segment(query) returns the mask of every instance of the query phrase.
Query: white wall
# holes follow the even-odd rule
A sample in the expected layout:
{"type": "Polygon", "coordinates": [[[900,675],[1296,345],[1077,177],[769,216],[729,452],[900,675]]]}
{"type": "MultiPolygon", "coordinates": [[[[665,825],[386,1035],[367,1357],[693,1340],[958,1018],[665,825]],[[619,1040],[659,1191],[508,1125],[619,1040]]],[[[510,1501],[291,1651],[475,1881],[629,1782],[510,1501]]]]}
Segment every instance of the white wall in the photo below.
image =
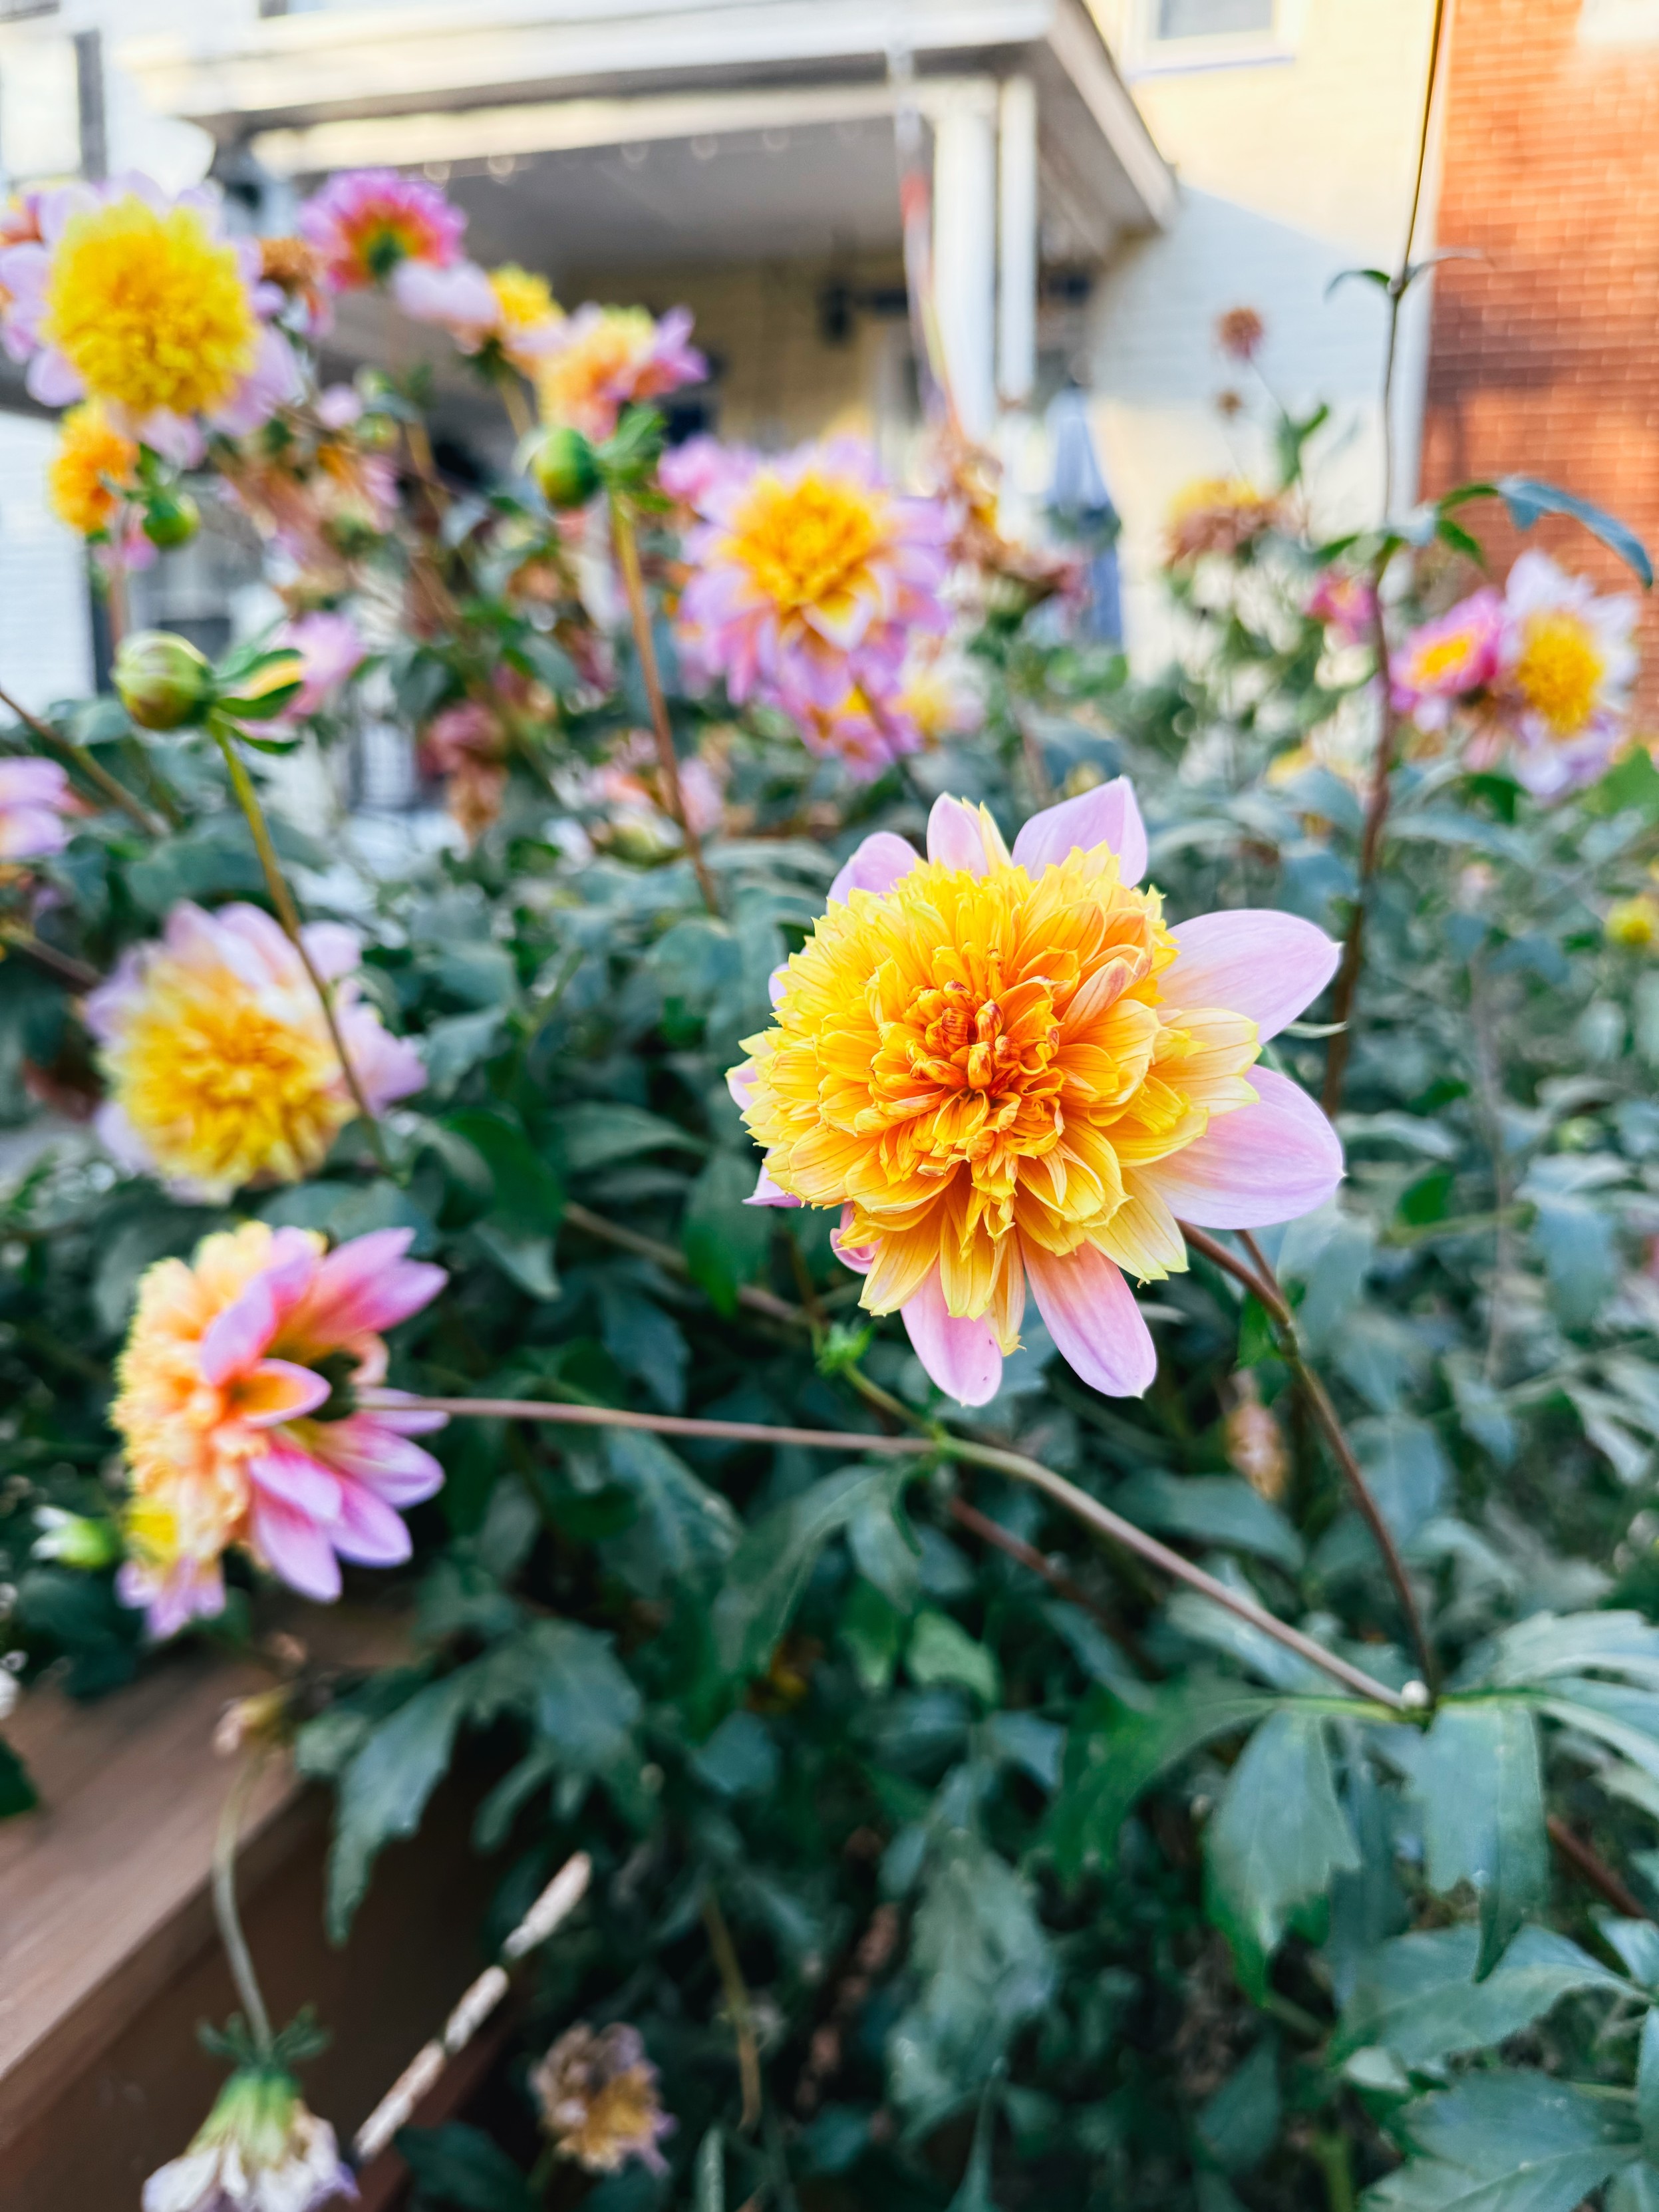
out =
{"type": "MultiPolygon", "coordinates": [[[[1259,401],[1260,386],[1219,356],[1212,338],[1216,316],[1237,304],[1255,307],[1269,328],[1261,364],[1268,383],[1299,413],[1317,398],[1330,402],[1334,420],[1311,452],[1318,522],[1334,529],[1376,519],[1381,495],[1380,388],[1385,305],[1374,287],[1350,283],[1326,300],[1328,281],[1346,266],[1396,264],[1407,228],[1433,0],[1283,0],[1274,58],[1182,67],[1178,43],[1154,50],[1145,37],[1150,0],[1092,0],[1155,138],[1181,180],[1181,213],[1167,234],[1128,246],[1098,294],[1091,352],[1097,433],[1110,488],[1123,513],[1126,620],[1137,660],[1156,665],[1170,638],[1153,573],[1170,500],[1194,476],[1264,471],[1259,441],[1220,420],[1212,402],[1229,386],[1259,401]]],[[[1414,495],[1416,437],[1427,336],[1427,292],[1408,306],[1397,386],[1396,507],[1414,495]]],[[[1434,236],[1431,190],[1419,226],[1419,251],[1434,236]]]]}
{"type": "Polygon", "coordinates": [[[50,514],[45,497],[45,471],[57,440],[53,426],[44,420],[0,413],[0,684],[37,711],[56,700],[85,695],[90,687],[91,671],[88,602],[79,538],[50,514]]]}

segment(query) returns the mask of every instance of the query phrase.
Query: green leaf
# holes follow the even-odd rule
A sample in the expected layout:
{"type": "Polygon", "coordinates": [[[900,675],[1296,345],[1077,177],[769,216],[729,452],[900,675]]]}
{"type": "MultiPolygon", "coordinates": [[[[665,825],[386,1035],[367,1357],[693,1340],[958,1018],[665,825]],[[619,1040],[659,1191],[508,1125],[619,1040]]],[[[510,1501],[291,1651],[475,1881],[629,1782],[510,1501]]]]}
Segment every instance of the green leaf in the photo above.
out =
{"type": "Polygon", "coordinates": [[[389,1840],[414,1834],[431,1794],[449,1767],[456,1731],[468,1708],[472,1689],[469,1669],[464,1668],[439,1681],[428,1683],[374,1729],[341,1777],[328,1875],[327,1923],[331,1942],[343,1942],[377,1855],[389,1840]]]}
{"type": "Polygon", "coordinates": [[[890,1683],[908,1631],[906,1619],[881,1592],[860,1576],[854,1578],[841,1620],[839,1637],[849,1654],[861,1687],[872,1693],[886,1691],[890,1683]]]}
{"type": "Polygon", "coordinates": [[[1322,1717],[1290,1709],[1270,1717],[1255,1733],[1235,1767],[1205,1838],[1206,1911],[1231,1945],[1240,1982],[1257,2002],[1265,1996],[1268,1964],[1296,1910],[1327,1895],[1334,1875],[1358,1868],[1359,1852],[1336,1794],[1322,1717]]]}
{"type": "Polygon", "coordinates": [[[520,1291],[540,1302],[551,1302],[560,1293],[552,1236],[521,1231],[504,1222],[491,1219],[475,1224],[471,1233],[476,1245],[520,1291]]]}
{"type": "Polygon", "coordinates": [[[1659,1989],[1659,1926],[1650,1921],[1623,1918],[1610,1913],[1597,1914],[1597,1922],[1603,1938],[1622,1960],[1632,1978],[1649,1990],[1659,1989]]]}
{"type": "Polygon", "coordinates": [[[1644,2156],[1649,2160],[1659,2162],[1659,2011],[1650,2009],[1643,2022],[1639,2045],[1636,2092],[1637,2117],[1641,2130],[1644,2156]]]}
{"type": "Polygon", "coordinates": [[[429,1024],[417,1042],[428,1071],[428,1087],[439,1096],[448,1096],[471,1069],[495,1055],[505,1041],[507,1030],[505,1015],[498,1007],[445,1018],[429,1024]]]}
{"type": "Polygon", "coordinates": [[[771,1208],[747,1205],[755,1186],[755,1160],[721,1152],[711,1157],[691,1189],[682,1226],[682,1243],[690,1275],[706,1292],[719,1312],[729,1318],[737,1311],[738,1289],[759,1273],[768,1257],[775,1225],[771,1208]]]}
{"type": "Polygon", "coordinates": [[[689,1594],[704,1589],[714,1574],[731,1558],[739,1541],[740,1522],[727,1499],[702,1483],[677,1453],[650,1432],[618,1430],[607,1432],[603,1448],[615,1481],[632,1493],[639,1508],[631,1527],[604,1545],[605,1559],[641,1595],[654,1598],[676,1589],[689,1594]]]}
{"type": "Polygon", "coordinates": [[[706,1148],[702,1141],[675,1124],[636,1106],[620,1102],[592,1102],[568,1109],[557,1117],[555,1126],[565,1167],[574,1176],[644,1152],[673,1149],[702,1152],[706,1148]]]}
{"type": "Polygon", "coordinates": [[[880,1591],[892,1607],[905,1613],[914,1609],[921,1584],[921,1550],[900,1508],[904,1479],[896,1475],[883,1492],[867,1498],[848,1525],[848,1540],[854,1562],[866,1582],[880,1591]]]}
{"type": "Polygon", "coordinates": [[[1629,527],[1593,503],[1542,480],[1520,475],[1510,475],[1497,479],[1495,489],[1504,502],[1513,526],[1524,532],[1544,515],[1563,515],[1576,520],[1601,541],[1635,573],[1645,587],[1652,587],[1653,567],[1642,541],[1629,527]]]}
{"type": "Polygon", "coordinates": [[[522,2173],[486,2134],[467,2125],[453,2123],[433,2129],[404,2128],[395,2137],[395,2147],[415,2178],[417,2206],[456,2207],[459,2212],[537,2212],[538,2198],[522,2173]]]}
{"type": "Polygon", "coordinates": [[[1411,2106],[1403,2119],[1412,2140],[1424,2154],[1365,2193],[1363,2212],[1574,2212],[1584,2197],[1637,2154],[1633,2127],[1621,2106],[1538,2073],[1495,2072],[1470,2076],[1453,2089],[1411,2106]]]}
{"type": "Polygon", "coordinates": [[[727,1715],[705,1743],[691,1755],[690,1765],[701,1780],[724,1796],[734,1798],[766,1796],[775,1787],[780,1771],[780,1755],[769,1729],[760,1716],[744,1708],[727,1715]]]}
{"type": "Polygon", "coordinates": [[[906,1670],[921,1687],[950,1685],[966,1688],[988,1707],[997,1705],[1000,1693],[1000,1674],[994,1656],[947,1614],[931,1609],[924,1610],[915,1620],[906,1654],[906,1670]]]}
{"type": "Polygon", "coordinates": [[[539,1733],[550,1741],[567,1764],[599,1772],[638,1761],[635,1732],[641,1708],[640,1693],[612,1650],[611,1638],[572,1621],[538,1620],[518,1634],[512,1647],[524,1671],[527,1695],[524,1700],[539,1733]]]}
{"type": "Polygon", "coordinates": [[[1523,1705],[1493,1701],[1443,1705],[1416,1756],[1413,1789],[1422,1808],[1429,1886],[1442,1893],[1468,1881],[1480,1899],[1480,1938],[1475,1972],[1481,1978],[1492,1971],[1523,1920],[1548,1899],[1549,1865],[1535,1721],[1523,1705]]]}
{"type": "Polygon", "coordinates": [[[870,1500],[883,1495],[894,1477],[890,1468],[853,1466],[835,1471],[772,1511],[746,1531],[732,1557],[713,1611],[714,1634],[721,1663],[732,1674],[763,1671],[782,1636],[823,1546],[850,1523],[870,1500]]]}
{"type": "Polygon", "coordinates": [[[441,1126],[471,1146],[485,1163],[493,1186],[495,1210],[503,1223],[520,1233],[556,1231],[562,1213],[563,1194],[558,1178],[537,1152],[522,1129],[501,1115],[483,1109],[462,1109],[445,1115],[441,1126]]]}
{"type": "Polygon", "coordinates": [[[1235,1476],[1178,1476],[1152,1471],[1133,1476],[1112,1496],[1113,1508],[1139,1526],[1156,1533],[1180,1534],[1266,1558],[1294,1574],[1304,1564],[1304,1550],[1300,1538],[1283,1512],[1235,1476]]]}
{"type": "Polygon", "coordinates": [[[0,1820],[13,1817],[32,1810],[38,1802],[38,1796],[24,1763],[10,1746],[0,1738],[0,1820]]]}
{"type": "Polygon", "coordinates": [[[1000,2075],[994,2075],[980,2102],[968,2163],[959,2188],[951,2201],[947,2212],[1000,2212],[992,2195],[992,2158],[1000,2075]]]}
{"type": "Polygon", "coordinates": [[[1659,2166],[1645,2163],[1628,2166],[1614,2176],[1606,2199],[1606,2212],[1659,2212],[1659,2166]]]}
{"type": "Polygon", "coordinates": [[[709,2129],[699,2146],[693,2166],[693,2212],[726,2212],[723,2130],[717,2125],[709,2129]]]}
{"type": "Polygon", "coordinates": [[[1547,1612],[1533,1614],[1502,1632],[1476,1656],[1460,1680],[1460,1686],[1518,1687],[1597,1669],[1621,1674],[1650,1688],[1659,1690],[1659,1627],[1632,1611],[1592,1611],[1559,1616],[1547,1612]]]}
{"type": "Polygon", "coordinates": [[[288,1225],[320,1230],[336,1243],[342,1243],[374,1230],[404,1226],[415,1231],[411,1252],[421,1255],[436,1251],[440,1239],[432,1218],[396,1184],[382,1177],[366,1183],[312,1182],[279,1192],[261,1204],[260,1216],[275,1226],[288,1225]]]}
{"type": "Polygon", "coordinates": [[[1200,2141],[1223,2172],[1231,2174],[1245,2172],[1261,2162],[1273,2145],[1280,2126],[1281,2111],[1277,2045],[1272,2035],[1264,2035],[1223,2084],[1206,2101],[1196,2116],[1195,2127],[1200,2141]]]}
{"type": "Polygon", "coordinates": [[[1587,1989],[1628,1996],[1629,1984],[1559,1934],[1534,1925],[1522,1929],[1485,1981],[1474,1979],[1480,1954],[1480,1931],[1471,1925],[1401,1936],[1378,1947],[1364,1963],[1331,2047],[1331,2058],[1338,2063],[1364,2046],[1384,2046],[1406,2067],[1422,2069],[1455,2054],[1496,2045],[1542,2017],[1566,1994],[1587,1989]]]}
{"type": "Polygon", "coordinates": [[[1279,1701],[1234,1681],[1194,1674],[1148,1692],[1143,1708],[1097,1699],[1070,1731],[1061,1790],[1050,1815],[1046,1838],[1061,1876],[1074,1881],[1091,1862],[1111,1864],[1123,1820],[1143,1792],[1163,1773],[1213,1738],[1254,1724],[1277,1710],[1279,1701]],[[1105,1724],[1090,1719],[1105,1706],[1105,1724]]]}

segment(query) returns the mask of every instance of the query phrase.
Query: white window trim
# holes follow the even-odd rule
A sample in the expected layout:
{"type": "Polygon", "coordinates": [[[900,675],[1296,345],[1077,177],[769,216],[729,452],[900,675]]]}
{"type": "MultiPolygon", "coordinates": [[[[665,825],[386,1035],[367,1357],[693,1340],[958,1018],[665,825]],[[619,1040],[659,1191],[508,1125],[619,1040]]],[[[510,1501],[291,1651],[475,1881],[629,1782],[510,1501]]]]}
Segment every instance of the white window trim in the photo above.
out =
{"type": "Polygon", "coordinates": [[[1207,37],[1159,38],[1156,30],[1160,0],[1132,0],[1124,73],[1127,80],[1224,68],[1294,62],[1305,25],[1310,0],[1275,0],[1273,25],[1269,29],[1207,37]]]}

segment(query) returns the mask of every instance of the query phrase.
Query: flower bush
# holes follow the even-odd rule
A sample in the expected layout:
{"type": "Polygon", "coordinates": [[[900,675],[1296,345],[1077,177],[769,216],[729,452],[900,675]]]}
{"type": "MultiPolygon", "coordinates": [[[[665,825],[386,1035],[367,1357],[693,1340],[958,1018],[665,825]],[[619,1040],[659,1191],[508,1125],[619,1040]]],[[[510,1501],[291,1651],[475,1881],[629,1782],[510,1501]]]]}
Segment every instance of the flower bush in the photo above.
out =
{"type": "MultiPolygon", "coordinates": [[[[4,338],[65,419],[55,496],[112,582],[226,500],[270,543],[285,619],[211,664],[179,638],[127,637],[110,695],[18,718],[0,739],[0,1104],[27,1152],[0,1204],[0,1684],[107,1692],[176,1634],[210,1634],[272,1664],[223,1737],[245,1764],[283,1750],[336,1794],[327,1913],[337,1938],[469,1735],[479,1739],[476,1843],[500,1872],[494,1942],[579,1853],[587,1893],[529,1960],[505,2089],[523,2124],[495,2142],[463,2118],[397,2136],[425,2204],[644,2206],[1272,2208],[1635,2212],[1659,2198],[1659,1512],[1658,773],[1634,719],[1633,606],[1581,571],[1597,540],[1647,580],[1645,556],[1614,520],[1529,477],[1469,488],[1342,540],[1316,531],[1322,413],[1261,420],[1272,473],[1198,485],[1172,518],[1166,581],[1180,650],[1156,679],[1067,635],[1068,556],[1006,538],[987,464],[942,424],[922,483],[902,489],[842,442],[773,459],[697,442],[665,457],[653,400],[703,374],[683,317],[578,307],[465,260],[461,218],[430,186],[373,173],[325,186],[294,238],[244,250],[198,198],[171,204],[137,180],[20,210],[6,228],[4,338]],[[522,432],[514,473],[480,490],[438,469],[415,381],[378,371],[319,389],[310,349],[337,293],[368,287],[450,331],[522,432]],[[349,814],[356,736],[396,726],[447,827],[401,838],[349,814]],[[404,1663],[356,1679],[314,1670],[283,1591],[392,1612],[404,1663]],[[1486,580],[1476,502],[1552,539],[1486,580]],[[129,274],[144,316],[103,313],[129,274]]],[[[229,1923],[243,2007],[226,2095],[146,2203],[312,2208],[344,2195],[352,2113],[313,2118],[295,2082],[307,2032],[272,2031],[229,1923]]],[[[0,1745],[0,1811],[29,1818],[29,1778],[0,1745]]],[[[1220,334],[1248,368],[1264,333],[1244,310],[1220,334]]]]}

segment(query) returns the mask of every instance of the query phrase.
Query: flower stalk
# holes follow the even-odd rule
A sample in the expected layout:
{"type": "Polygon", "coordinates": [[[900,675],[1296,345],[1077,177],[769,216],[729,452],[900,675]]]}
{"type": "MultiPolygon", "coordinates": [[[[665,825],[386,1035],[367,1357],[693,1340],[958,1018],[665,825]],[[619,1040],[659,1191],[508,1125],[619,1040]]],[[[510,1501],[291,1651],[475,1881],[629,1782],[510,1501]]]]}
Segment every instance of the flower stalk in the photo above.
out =
{"type": "Polygon", "coordinates": [[[160,836],[162,825],[152,817],[131,791],[103,767],[84,745],[61,735],[0,687],[0,704],[33,734],[49,751],[94,787],[109,803],[125,811],[147,836],[160,836]]]}
{"type": "Polygon", "coordinates": [[[251,1795],[264,1765],[263,1753],[246,1759],[228,1793],[216,1833],[211,1868],[211,1890],[215,1917],[240,2006],[258,2056],[262,2061],[273,2062],[274,2033],[241,1923],[235,1889],[236,1860],[241,1825],[251,1795]]]}

